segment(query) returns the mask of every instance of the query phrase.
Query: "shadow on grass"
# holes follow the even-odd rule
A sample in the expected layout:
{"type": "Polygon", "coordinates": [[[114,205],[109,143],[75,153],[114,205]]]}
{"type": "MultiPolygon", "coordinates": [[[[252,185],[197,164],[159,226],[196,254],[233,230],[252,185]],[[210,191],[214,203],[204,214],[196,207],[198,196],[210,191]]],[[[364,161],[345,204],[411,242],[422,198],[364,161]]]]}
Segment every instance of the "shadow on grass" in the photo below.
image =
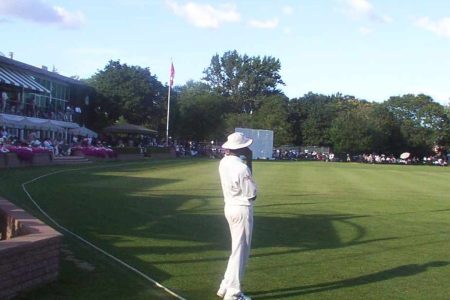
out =
{"type": "MultiPolygon", "coordinates": [[[[183,177],[167,178],[140,177],[135,174],[144,169],[135,165],[121,174],[118,170],[110,174],[101,171],[46,179],[39,185],[33,185],[32,194],[42,202],[43,207],[63,225],[109,252],[159,281],[164,281],[173,275],[163,265],[205,262],[225,262],[228,258],[230,243],[228,227],[223,212],[223,202],[219,189],[197,189],[193,186],[186,185],[183,189],[175,189],[170,185],[182,183],[183,177]]],[[[294,202],[280,204],[286,207],[293,206],[288,214],[255,215],[255,225],[252,245],[254,256],[271,256],[320,249],[339,248],[374,242],[380,240],[365,240],[367,232],[365,228],[357,223],[356,219],[366,217],[362,215],[328,214],[319,214],[313,215],[299,214],[296,207],[313,203],[300,201],[301,197],[313,196],[306,194],[286,195],[295,198],[294,202]],[[350,227],[353,235],[344,240],[336,230],[336,222],[350,227]],[[287,250],[276,251],[272,247],[281,247],[287,250]]],[[[255,205],[270,209],[279,205],[258,203],[255,205]]],[[[173,164],[166,165],[173,169],[173,164]]],[[[279,291],[283,293],[292,291],[279,291]]]]}
{"type": "MultiPolygon", "coordinates": [[[[149,254],[161,255],[186,254],[185,258],[173,259],[169,256],[151,261],[152,265],[202,262],[213,261],[226,261],[230,245],[230,240],[227,223],[220,207],[215,213],[205,214],[196,214],[189,211],[174,211],[179,206],[192,198],[207,206],[209,201],[207,197],[203,199],[193,195],[166,195],[162,197],[135,197],[127,202],[130,207],[122,208],[120,222],[103,227],[95,226],[92,230],[101,237],[101,242],[113,248],[117,245],[124,244],[131,240],[149,238],[164,241],[170,240],[174,243],[140,243],[140,245],[120,246],[119,251],[133,257],[149,254]],[[219,251],[225,252],[223,256],[204,256],[198,254],[219,251]],[[145,206],[139,210],[135,206],[140,204],[145,206]]],[[[366,216],[344,215],[299,215],[286,217],[272,216],[255,216],[255,224],[252,245],[253,252],[252,257],[272,256],[321,249],[339,248],[359,245],[395,238],[364,240],[367,231],[353,220],[366,216]],[[342,240],[335,228],[335,222],[339,222],[350,227],[354,233],[352,237],[347,240],[342,240]],[[285,251],[273,251],[260,253],[274,247],[290,248],[285,251]]]]}
{"type": "Polygon", "coordinates": [[[249,291],[249,295],[255,296],[258,299],[280,299],[288,297],[298,296],[345,288],[363,285],[383,281],[401,277],[413,276],[425,272],[432,267],[443,267],[449,265],[450,262],[444,261],[434,261],[424,264],[410,264],[397,267],[370,274],[352,278],[336,281],[311,285],[307,285],[289,288],[264,291],[257,291],[253,292],[249,291]]]}
{"type": "MultiPolygon", "coordinates": [[[[52,195],[47,205],[62,223],[89,240],[93,240],[113,254],[131,263],[143,266],[161,281],[171,276],[155,265],[215,261],[226,261],[230,245],[228,226],[223,215],[223,201],[218,189],[202,189],[203,195],[199,195],[194,187],[188,186],[177,194],[169,185],[182,181],[177,179],[139,177],[110,175],[102,172],[86,174],[74,178],[58,180],[70,181],[69,189],[75,188],[78,192],[67,197],[67,191],[51,191],[47,185],[43,185],[38,199],[45,199],[45,195],[52,195]],[[224,256],[207,256],[212,251],[222,251],[224,256]],[[185,209],[181,207],[191,201],[195,201],[193,205],[185,209]],[[185,254],[176,260],[171,255],[185,254]],[[141,259],[142,255],[152,257],[144,261],[141,259]]],[[[354,220],[366,215],[322,214],[311,215],[295,214],[295,208],[289,214],[255,215],[255,225],[252,245],[253,253],[253,257],[271,256],[320,249],[339,248],[374,242],[382,240],[364,240],[367,230],[354,220]],[[335,228],[336,222],[350,227],[354,235],[346,240],[341,238],[335,228]],[[273,251],[272,247],[289,248],[284,251],[273,251]]],[[[296,201],[285,205],[299,206],[313,203],[296,201]]],[[[260,206],[268,209],[270,204],[260,206]]],[[[134,171],[142,170],[136,167],[134,171]]]]}

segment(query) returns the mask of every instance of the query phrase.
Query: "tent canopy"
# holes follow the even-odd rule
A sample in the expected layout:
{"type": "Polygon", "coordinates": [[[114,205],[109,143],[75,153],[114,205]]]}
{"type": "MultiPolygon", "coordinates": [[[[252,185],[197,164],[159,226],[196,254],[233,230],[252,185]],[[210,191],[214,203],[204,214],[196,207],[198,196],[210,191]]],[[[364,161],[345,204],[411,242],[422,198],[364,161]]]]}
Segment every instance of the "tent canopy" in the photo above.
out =
{"type": "Polygon", "coordinates": [[[156,135],[157,131],[150,129],[146,128],[142,126],[131,124],[117,124],[105,128],[104,127],[103,132],[108,133],[120,133],[137,134],[156,135]]]}
{"type": "Polygon", "coordinates": [[[96,138],[98,137],[97,133],[83,126],[82,127],[74,128],[68,130],[69,133],[76,135],[86,136],[96,138]]]}

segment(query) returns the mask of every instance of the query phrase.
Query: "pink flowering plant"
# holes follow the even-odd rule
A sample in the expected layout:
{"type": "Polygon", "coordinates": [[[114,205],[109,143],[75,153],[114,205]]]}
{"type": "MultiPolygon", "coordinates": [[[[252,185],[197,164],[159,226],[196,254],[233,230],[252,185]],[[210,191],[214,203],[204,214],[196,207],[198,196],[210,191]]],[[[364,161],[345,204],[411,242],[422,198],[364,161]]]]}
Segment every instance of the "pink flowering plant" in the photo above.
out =
{"type": "Polygon", "coordinates": [[[117,154],[113,149],[105,147],[83,146],[76,146],[72,148],[72,151],[77,150],[81,151],[85,156],[90,156],[102,158],[113,158],[117,157],[117,154]]]}
{"type": "Polygon", "coordinates": [[[40,153],[46,153],[50,154],[52,150],[45,148],[37,147],[19,146],[15,146],[9,145],[5,147],[8,151],[8,152],[15,153],[20,160],[25,161],[32,161],[33,158],[35,154],[40,153]]]}

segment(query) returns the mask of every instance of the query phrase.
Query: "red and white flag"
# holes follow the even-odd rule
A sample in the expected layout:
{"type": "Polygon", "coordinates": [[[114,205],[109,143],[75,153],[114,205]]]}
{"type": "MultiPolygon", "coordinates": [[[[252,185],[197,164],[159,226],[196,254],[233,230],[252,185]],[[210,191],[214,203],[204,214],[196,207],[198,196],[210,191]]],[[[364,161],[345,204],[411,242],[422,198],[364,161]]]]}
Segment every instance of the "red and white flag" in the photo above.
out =
{"type": "Polygon", "coordinates": [[[171,88],[173,86],[175,71],[173,64],[174,63],[171,63],[170,74],[169,84],[171,88]]]}

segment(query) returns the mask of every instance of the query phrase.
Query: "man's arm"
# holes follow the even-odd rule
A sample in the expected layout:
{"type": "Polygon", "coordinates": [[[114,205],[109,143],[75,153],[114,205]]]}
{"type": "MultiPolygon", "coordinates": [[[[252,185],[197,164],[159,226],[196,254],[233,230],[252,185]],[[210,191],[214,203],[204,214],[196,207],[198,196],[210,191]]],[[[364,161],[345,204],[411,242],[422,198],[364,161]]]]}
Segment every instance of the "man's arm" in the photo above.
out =
{"type": "Polygon", "coordinates": [[[244,155],[246,159],[246,162],[247,166],[253,174],[252,167],[252,152],[250,148],[247,147],[242,149],[242,155],[244,155]]]}
{"type": "Polygon", "coordinates": [[[250,172],[244,179],[244,193],[248,195],[249,196],[248,200],[252,201],[256,200],[257,195],[256,197],[257,188],[252,175],[253,174],[252,169],[252,152],[250,148],[246,147],[246,148],[241,149],[241,155],[245,156],[246,160],[246,164],[250,172]]]}

